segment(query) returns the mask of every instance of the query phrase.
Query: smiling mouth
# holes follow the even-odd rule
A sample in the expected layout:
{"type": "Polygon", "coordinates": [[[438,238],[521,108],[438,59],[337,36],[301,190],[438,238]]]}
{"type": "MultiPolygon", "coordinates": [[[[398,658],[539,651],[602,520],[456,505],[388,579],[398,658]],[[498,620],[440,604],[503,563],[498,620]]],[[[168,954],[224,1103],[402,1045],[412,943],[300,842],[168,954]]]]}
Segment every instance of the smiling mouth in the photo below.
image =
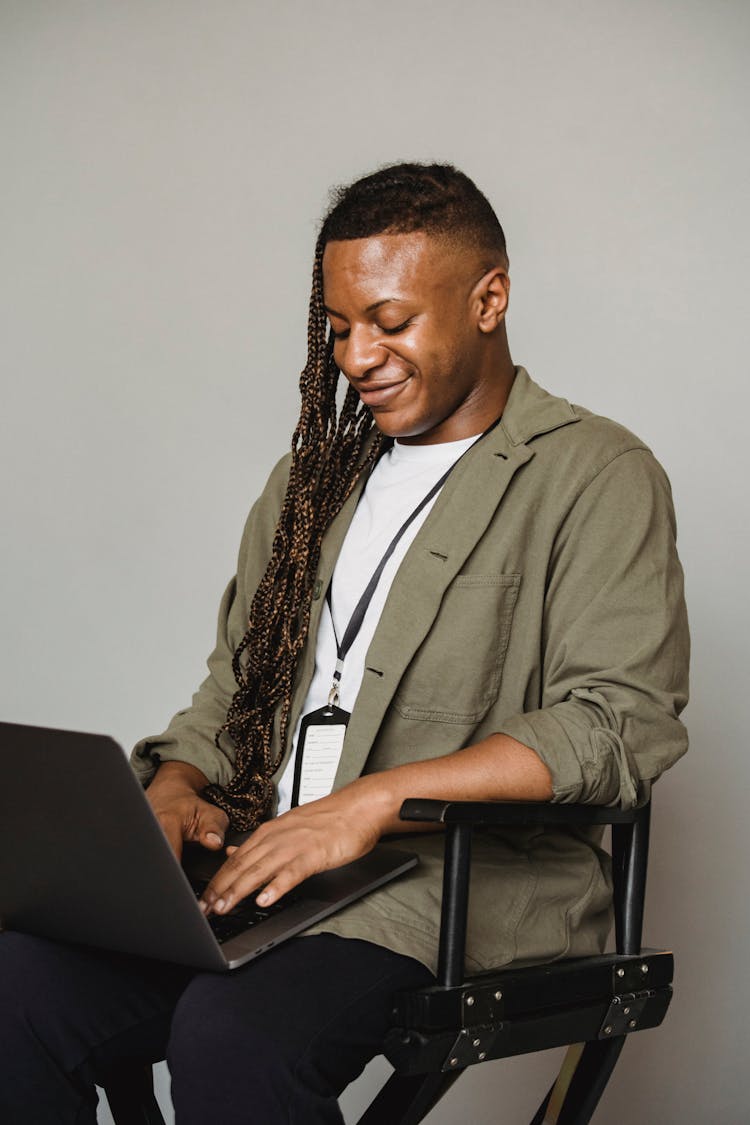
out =
{"type": "Polygon", "coordinates": [[[356,388],[361,401],[370,408],[388,405],[409,382],[409,376],[396,382],[379,384],[365,385],[356,388]]]}

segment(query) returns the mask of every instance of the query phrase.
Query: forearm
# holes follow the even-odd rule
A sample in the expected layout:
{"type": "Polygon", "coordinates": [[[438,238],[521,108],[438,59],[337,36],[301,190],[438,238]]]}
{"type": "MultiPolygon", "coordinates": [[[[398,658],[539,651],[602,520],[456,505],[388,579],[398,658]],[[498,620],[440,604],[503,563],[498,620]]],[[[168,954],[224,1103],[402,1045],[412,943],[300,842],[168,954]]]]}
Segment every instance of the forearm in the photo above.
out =
{"type": "Polygon", "coordinates": [[[382,835],[425,830],[425,826],[399,821],[398,813],[404,798],[424,796],[461,800],[515,799],[546,800],[553,796],[550,773],[534,751],[506,735],[493,735],[481,742],[441,758],[395,767],[389,770],[363,776],[329,796],[291,810],[259,827],[244,844],[235,850],[204,893],[203,909],[226,913],[239,899],[264,887],[257,900],[263,906],[274,902],[308,875],[352,861],[370,851],[382,835]]]}
{"type": "Polygon", "coordinates": [[[507,735],[494,734],[479,742],[449,755],[421,762],[405,764],[383,772],[363,776],[346,788],[354,790],[376,819],[382,834],[426,829],[421,823],[411,825],[399,819],[399,811],[404,799],[419,797],[452,800],[517,800],[540,801],[551,800],[553,794],[551,773],[535,751],[507,735]]]}

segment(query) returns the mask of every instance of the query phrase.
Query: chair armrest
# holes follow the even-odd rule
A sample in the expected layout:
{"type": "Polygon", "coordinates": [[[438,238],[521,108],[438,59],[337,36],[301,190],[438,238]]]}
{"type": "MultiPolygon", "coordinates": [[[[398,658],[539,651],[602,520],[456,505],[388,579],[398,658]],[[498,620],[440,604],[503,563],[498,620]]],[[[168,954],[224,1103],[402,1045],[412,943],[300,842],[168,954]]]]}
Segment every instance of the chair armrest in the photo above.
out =
{"type": "Polygon", "coordinates": [[[414,798],[403,801],[399,814],[401,820],[446,825],[446,833],[438,967],[438,980],[441,986],[455,986],[462,979],[466,936],[472,831],[479,826],[570,826],[613,825],[613,869],[617,951],[621,954],[638,954],[641,942],[649,832],[650,804],[630,810],[592,805],[542,802],[469,802],[414,798]]]}
{"type": "Polygon", "coordinates": [[[619,808],[581,804],[565,804],[546,802],[479,802],[447,801],[424,798],[412,798],[404,801],[399,812],[400,820],[452,824],[468,824],[474,826],[506,825],[510,826],[551,825],[596,825],[633,823],[638,819],[639,809],[623,810],[619,808]]]}

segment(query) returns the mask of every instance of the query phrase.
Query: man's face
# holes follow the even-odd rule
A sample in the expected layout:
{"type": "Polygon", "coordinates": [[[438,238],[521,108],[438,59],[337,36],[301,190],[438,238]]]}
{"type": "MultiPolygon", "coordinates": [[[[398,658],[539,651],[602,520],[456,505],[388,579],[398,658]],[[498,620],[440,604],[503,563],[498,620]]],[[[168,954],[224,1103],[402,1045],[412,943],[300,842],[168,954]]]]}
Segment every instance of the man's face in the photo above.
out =
{"type": "Polygon", "coordinates": [[[417,231],[410,234],[385,234],[364,239],[329,242],[323,257],[324,301],[334,337],[334,356],[338,366],[372,412],[378,428],[385,434],[416,445],[458,440],[483,431],[497,417],[493,410],[494,389],[486,369],[486,335],[478,326],[480,303],[476,290],[486,271],[478,255],[417,231]]]}

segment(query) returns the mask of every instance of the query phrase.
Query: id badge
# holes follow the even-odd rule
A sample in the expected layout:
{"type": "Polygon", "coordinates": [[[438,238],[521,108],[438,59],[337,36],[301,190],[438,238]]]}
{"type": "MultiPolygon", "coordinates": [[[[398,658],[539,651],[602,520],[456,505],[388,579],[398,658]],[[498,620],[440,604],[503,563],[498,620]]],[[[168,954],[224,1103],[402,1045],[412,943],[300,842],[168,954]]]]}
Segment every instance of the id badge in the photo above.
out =
{"type": "Polygon", "coordinates": [[[304,716],[301,722],[297,746],[291,805],[295,807],[326,796],[331,793],[343,746],[350,713],[334,705],[328,705],[304,716]]]}

